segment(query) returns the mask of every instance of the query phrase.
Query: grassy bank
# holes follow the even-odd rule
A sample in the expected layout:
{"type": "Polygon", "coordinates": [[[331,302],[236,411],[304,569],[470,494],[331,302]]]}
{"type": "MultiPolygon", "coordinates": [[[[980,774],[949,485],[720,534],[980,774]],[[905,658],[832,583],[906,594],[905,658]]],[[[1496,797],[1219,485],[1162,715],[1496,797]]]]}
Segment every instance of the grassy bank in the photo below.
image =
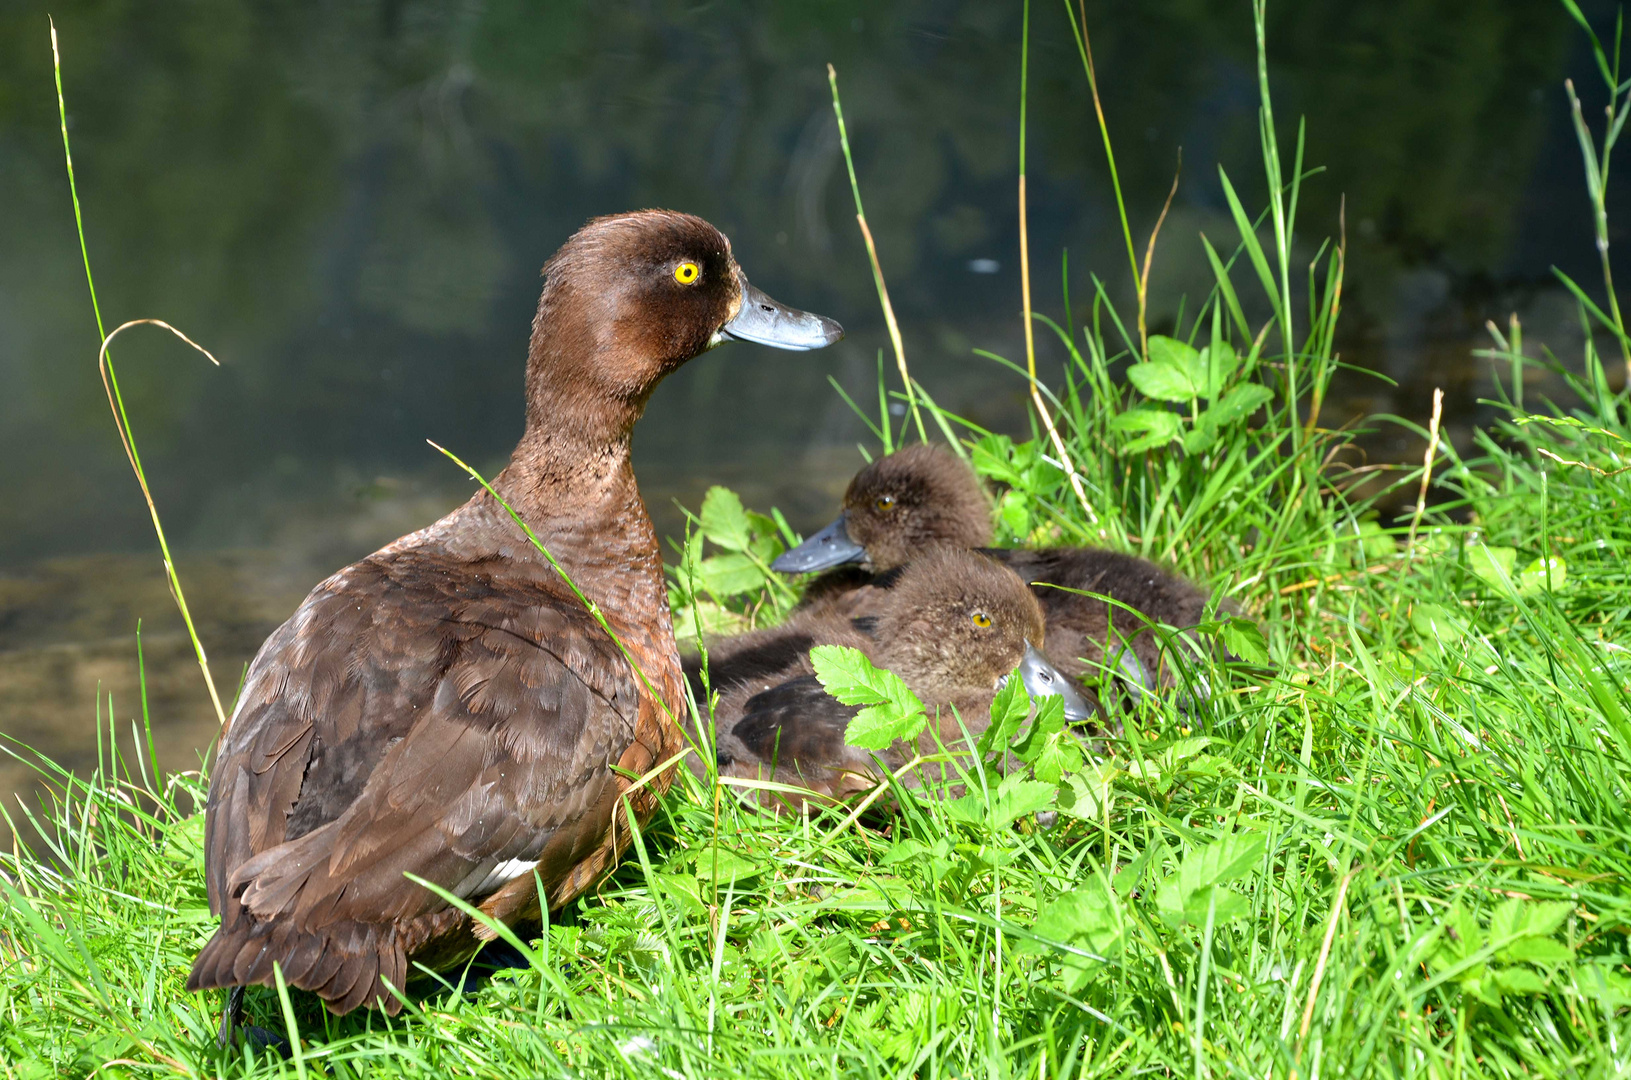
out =
{"type": "MultiPolygon", "coordinates": [[[[91,777],[58,776],[49,850],[0,855],[0,1075],[667,1076],[779,1075],[1612,1076],[1630,1069],[1631,675],[1626,626],[1631,624],[1631,429],[1593,341],[1626,348],[1617,308],[1581,307],[1593,327],[1573,413],[1518,399],[1468,457],[1428,432],[1428,457],[1416,470],[1370,473],[1319,416],[1340,308],[1343,248],[1327,244],[1311,267],[1291,263],[1302,139],[1281,147],[1262,78],[1267,209],[1252,219],[1224,179],[1238,231],[1205,241],[1218,282],[1167,335],[1150,334],[1140,310],[1116,311],[1097,282],[1077,283],[1078,308],[1035,317],[1069,359],[1037,381],[1033,356],[1011,362],[1040,405],[1028,440],[982,431],[937,408],[922,386],[898,384],[911,428],[891,431],[880,407],[879,447],[917,436],[913,408],[993,482],[1001,542],[1105,544],[1157,557],[1237,598],[1262,626],[1212,625],[1254,671],[1193,656],[1186,669],[1212,693],[1186,711],[1159,701],[1132,715],[1108,759],[1039,770],[1037,779],[980,772],[967,799],[911,806],[883,832],[840,815],[785,821],[743,810],[729,790],[684,776],[620,872],[530,949],[531,967],[497,977],[475,994],[428,995],[398,1017],[330,1018],[304,996],[252,991],[252,1019],[293,1038],[292,1060],[214,1048],[219,1000],[182,991],[187,965],[211,929],[202,880],[201,775],[156,775],[152,760],[114,755],[91,777]],[[1401,484],[1419,509],[1402,521],[1377,519],[1359,494],[1401,484]],[[1060,809],[1054,829],[1036,828],[1033,810],[1060,809]]],[[[772,621],[792,598],[762,567],[789,538],[777,518],[748,515],[723,492],[711,497],[674,579],[680,623],[772,621]]],[[[1490,360],[1522,388],[1521,327],[1492,339],[1490,360]]],[[[1125,229],[1129,272],[1142,281],[1145,253],[1125,229]]],[[[109,746],[132,716],[107,721],[109,746]]]]}

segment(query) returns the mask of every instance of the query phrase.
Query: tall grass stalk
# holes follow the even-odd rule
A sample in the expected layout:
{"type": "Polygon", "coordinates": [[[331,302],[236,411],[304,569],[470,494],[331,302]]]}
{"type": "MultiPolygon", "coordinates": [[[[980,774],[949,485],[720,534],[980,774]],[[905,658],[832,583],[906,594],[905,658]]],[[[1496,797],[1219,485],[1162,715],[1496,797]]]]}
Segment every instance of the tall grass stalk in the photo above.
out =
{"type": "Polygon", "coordinates": [[[53,66],[65,163],[75,218],[76,231],[99,337],[98,365],[121,441],[146,501],[160,547],[167,581],[191,642],[222,731],[227,727],[227,716],[210,671],[204,647],[198,635],[184,597],[184,593],[141,462],[129,423],[109,347],[114,337],[135,325],[152,324],[166,329],[219,366],[216,358],[177,329],[159,319],[139,319],[126,322],[110,333],[105,332],[94,284],[84,232],[83,217],[73,169],[57,32],[53,20],[50,27],[53,66]]]}
{"type": "MultiPolygon", "coordinates": [[[[829,62],[827,70],[834,111],[852,195],[855,203],[857,221],[865,243],[875,284],[903,386],[903,392],[921,441],[927,440],[912,381],[908,370],[901,333],[888,293],[873,237],[865,215],[840,99],[835,68],[829,62]]],[[[882,418],[884,432],[889,432],[887,412],[882,418]]],[[[886,450],[890,441],[886,438],[886,450]]]]}

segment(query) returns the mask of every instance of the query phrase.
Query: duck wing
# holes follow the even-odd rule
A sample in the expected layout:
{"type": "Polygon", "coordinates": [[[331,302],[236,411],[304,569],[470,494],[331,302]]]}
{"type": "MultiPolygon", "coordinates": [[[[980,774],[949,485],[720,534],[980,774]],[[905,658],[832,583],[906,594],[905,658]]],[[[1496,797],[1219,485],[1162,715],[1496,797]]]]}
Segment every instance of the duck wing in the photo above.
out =
{"type": "MultiPolygon", "coordinates": [[[[429,890],[404,878],[408,872],[496,912],[510,882],[531,889],[534,866],[556,904],[585,887],[605,866],[619,781],[612,769],[635,749],[641,702],[634,673],[613,642],[558,580],[498,558],[473,570],[437,553],[398,548],[371,556],[320,585],[256,656],[212,775],[206,822],[206,872],[211,907],[223,924],[193,965],[189,988],[271,983],[276,960],[290,984],[316,992],[338,1013],[377,999],[392,1012],[397,1004],[380,980],[403,986],[409,957],[460,928],[465,917],[429,890]]],[[[464,927],[467,956],[478,944],[464,927]]]]}

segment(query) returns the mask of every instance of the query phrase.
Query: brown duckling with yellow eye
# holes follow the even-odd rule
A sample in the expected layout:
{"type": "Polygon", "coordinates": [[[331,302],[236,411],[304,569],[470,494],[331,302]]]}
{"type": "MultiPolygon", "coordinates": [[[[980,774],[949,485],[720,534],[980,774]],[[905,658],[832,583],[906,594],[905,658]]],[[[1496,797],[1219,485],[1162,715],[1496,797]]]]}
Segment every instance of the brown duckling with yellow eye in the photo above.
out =
{"type": "MultiPolygon", "coordinates": [[[[964,743],[963,728],[976,737],[990,725],[989,709],[996,691],[1016,669],[1031,696],[1063,696],[1067,719],[1082,721],[1091,716],[1085,701],[1039,650],[1046,628],[1040,604],[1017,575],[986,557],[967,549],[939,546],[925,550],[907,564],[868,616],[852,620],[834,611],[797,618],[790,624],[750,635],[709,673],[720,695],[714,714],[716,758],[720,775],[775,781],[807,792],[821,801],[839,801],[876,786],[882,779],[878,764],[893,771],[915,754],[936,752],[936,738],[952,749],[964,743]],[[846,726],[859,709],[828,696],[813,673],[808,650],[817,645],[847,645],[864,651],[876,666],[896,673],[926,705],[932,722],[914,745],[898,741],[878,755],[845,743],[846,726]]],[[[764,792],[765,805],[797,805],[809,797],[764,792]]]]}
{"type": "MultiPolygon", "coordinates": [[[[851,479],[839,518],[775,561],[773,568],[786,573],[829,571],[810,584],[804,603],[813,611],[830,609],[854,615],[866,614],[879,595],[893,587],[895,571],[926,543],[947,542],[979,549],[1031,582],[1047,618],[1047,655],[1059,669],[1074,678],[1101,672],[1108,662],[1136,692],[1173,686],[1176,679],[1160,638],[1149,628],[1151,620],[1182,628],[1201,623],[1212,600],[1207,590],[1142,558],[1101,548],[992,549],[989,505],[975,473],[944,446],[918,443],[876,460],[851,479]],[[1118,602],[1114,604],[1064,589],[1103,594],[1118,602]]],[[[1217,609],[1230,615],[1240,610],[1231,600],[1221,599],[1217,609]]]]}
{"type": "Polygon", "coordinates": [[[233,988],[221,1035],[232,1035],[246,984],[272,985],[275,964],[288,984],[313,992],[336,1014],[371,1004],[394,1014],[414,964],[441,971],[467,960],[493,933],[408,874],[452,894],[504,923],[526,926],[583,893],[616,863],[630,836],[629,809],[638,821],[651,813],[672,772],[631,793],[632,780],[680,752],[683,675],[675,648],[658,544],[630,465],[630,434],[660,379],[728,337],[799,350],[819,348],[842,336],[837,323],[779,305],[748,285],[725,236],[700,218],[664,210],[597,218],[574,234],[547,264],[526,367],[526,425],[520,443],[492,486],[541,541],[594,609],[589,609],[497,500],[483,490],[447,516],[340,571],[318,586],[255,656],[211,774],[205,829],[207,897],[221,925],[193,963],[188,989],[233,988]]]}

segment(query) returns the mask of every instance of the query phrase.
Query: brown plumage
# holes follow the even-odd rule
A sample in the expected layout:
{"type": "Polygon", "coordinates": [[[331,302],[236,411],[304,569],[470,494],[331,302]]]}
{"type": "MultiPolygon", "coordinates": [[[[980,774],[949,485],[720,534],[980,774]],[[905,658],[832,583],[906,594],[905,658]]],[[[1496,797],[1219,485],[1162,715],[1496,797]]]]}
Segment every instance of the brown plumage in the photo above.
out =
{"type": "MultiPolygon", "coordinates": [[[[1037,600],[1013,572],[971,550],[941,546],[927,548],[902,569],[893,587],[880,595],[870,615],[852,620],[834,610],[802,612],[785,625],[743,636],[709,671],[719,698],[714,713],[716,759],[720,775],[776,781],[810,793],[821,801],[838,801],[873,787],[883,778],[872,753],[846,745],[844,731],[859,708],[842,704],[826,693],[814,675],[808,652],[815,645],[845,645],[864,651],[874,664],[900,676],[928,708],[934,722],[913,745],[899,740],[876,757],[887,768],[896,769],[917,753],[934,753],[937,735],[948,748],[963,743],[963,727],[976,737],[989,726],[989,707],[1000,681],[1018,668],[1032,693],[1061,693],[1067,698],[1067,711],[1082,715],[1083,702],[1034,649],[1043,643],[1044,618],[1037,600]]],[[[765,792],[760,801],[769,806],[797,806],[810,796],[765,792]]]]}
{"type": "MultiPolygon", "coordinates": [[[[222,925],[192,965],[189,990],[273,983],[276,962],[290,985],[314,992],[337,1014],[368,1004],[393,1012],[415,962],[441,969],[465,961],[490,934],[406,874],[427,880],[507,923],[524,924],[580,895],[614,864],[629,834],[621,799],[639,777],[679,751],[683,737],[674,717],[684,698],[657,542],[629,465],[630,432],[660,378],[725,337],[740,336],[793,348],[820,347],[841,335],[835,323],[780,307],[747,285],[724,236],[701,219],[662,210],[592,220],[548,262],[527,361],[525,433],[494,487],[548,548],[628,650],[626,656],[499,503],[483,491],[439,521],[332,575],[269,638],[253,661],[214,767],[206,810],[206,874],[210,904],[222,925]]],[[[664,774],[632,795],[627,806],[642,819],[669,778],[664,774]]]]}
{"type": "MultiPolygon", "coordinates": [[[[854,476],[844,495],[843,512],[835,522],[777,561],[777,570],[828,569],[810,584],[803,604],[816,611],[831,610],[854,616],[868,614],[878,595],[892,587],[894,570],[926,543],[947,542],[980,549],[1031,582],[1047,619],[1047,657],[1073,678],[1101,673],[1107,665],[1148,689],[1172,687],[1177,678],[1161,638],[1149,627],[1152,621],[1183,628],[1202,622],[1211,599],[1208,591],[1144,558],[1100,548],[992,549],[989,503],[974,472],[944,446],[918,443],[876,460],[854,476]],[[1114,604],[1063,589],[1103,594],[1118,602],[1114,604]],[[1122,643],[1131,646],[1131,656],[1122,653],[1122,643]]],[[[1216,606],[1225,614],[1238,614],[1239,606],[1225,597],[1216,606]]]]}

